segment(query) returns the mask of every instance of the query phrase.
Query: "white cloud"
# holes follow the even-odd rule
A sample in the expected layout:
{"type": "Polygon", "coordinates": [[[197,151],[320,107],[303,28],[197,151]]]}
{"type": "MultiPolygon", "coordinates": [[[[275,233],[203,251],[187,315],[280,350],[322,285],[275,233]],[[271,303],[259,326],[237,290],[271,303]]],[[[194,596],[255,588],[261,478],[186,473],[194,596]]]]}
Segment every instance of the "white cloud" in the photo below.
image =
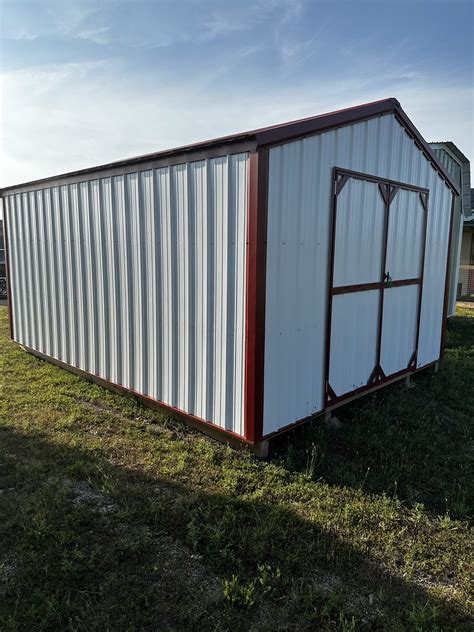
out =
{"type": "Polygon", "coordinates": [[[198,74],[193,81],[184,81],[178,76],[174,83],[154,70],[153,77],[126,74],[117,66],[105,61],[90,63],[56,65],[4,73],[2,77],[2,95],[0,125],[0,179],[3,186],[218,136],[315,114],[389,96],[397,96],[410,117],[428,140],[453,140],[468,157],[473,157],[474,147],[472,112],[473,100],[472,87],[445,77],[434,79],[412,76],[408,68],[395,69],[388,81],[382,69],[379,74],[369,68],[363,76],[357,75],[341,81],[339,77],[324,79],[308,75],[296,85],[275,83],[275,88],[260,89],[232,75],[230,66],[219,76],[198,74]]]}
{"type": "Polygon", "coordinates": [[[22,28],[17,31],[9,34],[9,38],[13,40],[22,41],[32,41],[38,38],[39,34],[31,32],[25,28],[22,28]]]}
{"type": "Polygon", "coordinates": [[[108,33],[110,31],[110,27],[101,27],[97,28],[91,29],[86,29],[78,32],[76,36],[79,39],[90,41],[96,44],[101,45],[107,44],[109,42],[108,33]]]}

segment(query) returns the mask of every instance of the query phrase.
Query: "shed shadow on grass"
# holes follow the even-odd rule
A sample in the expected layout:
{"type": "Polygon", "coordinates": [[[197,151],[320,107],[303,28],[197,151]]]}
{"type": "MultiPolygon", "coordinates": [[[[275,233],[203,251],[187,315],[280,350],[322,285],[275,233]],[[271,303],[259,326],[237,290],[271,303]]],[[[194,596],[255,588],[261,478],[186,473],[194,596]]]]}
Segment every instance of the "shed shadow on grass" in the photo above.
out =
{"type": "Polygon", "coordinates": [[[95,452],[49,442],[45,437],[22,434],[5,427],[0,432],[2,466],[0,472],[0,557],[2,581],[0,585],[0,628],[7,630],[219,630],[246,631],[364,629],[402,630],[469,629],[472,624],[456,607],[433,598],[420,585],[386,574],[377,562],[344,543],[336,533],[326,532],[278,503],[243,499],[236,496],[206,494],[108,463],[95,452]],[[224,580],[230,580],[224,592],[224,580]]]}
{"type": "Polygon", "coordinates": [[[411,507],[421,504],[431,513],[463,520],[473,520],[474,488],[472,481],[473,446],[472,421],[474,417],[474,390],[472,386],[474,371],[474,317],[457,316],[448,323],[445,357],[436,375],[431,367],[413,377],[414,388],[407,389],[403,383],[392,385],[339,408],[334,413],[343,425],[337,430],[326,429],[321,417],[273,441],[273,458],[290,470],[304,472],[316,480],[320,479],[330,484],[349,486],[399,499],[411,507]]]}

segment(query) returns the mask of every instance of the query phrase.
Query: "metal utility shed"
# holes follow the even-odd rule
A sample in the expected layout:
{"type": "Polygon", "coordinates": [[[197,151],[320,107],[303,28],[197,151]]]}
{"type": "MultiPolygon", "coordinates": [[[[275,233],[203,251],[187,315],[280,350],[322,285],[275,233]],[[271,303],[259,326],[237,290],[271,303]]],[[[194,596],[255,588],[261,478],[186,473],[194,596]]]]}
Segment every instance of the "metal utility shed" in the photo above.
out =
{"type": "Polygon", "coordinates": [[[465,273],[460,280],[460,264],[463,230],[464,223],[471,213],[470,164],[469,160],[451,140],[441,142],[431,142],[430,146],[453,180],[459,185],[460,193],[455,203],[452,233],[452,241],[450,249],[448,303],[448,317],[455,314],[457,298],[462,296],[462,287],[465,273]]]}
{"type": "Polygon", "coordinates": [[[306,119],[126,160],[2,189],[7,230],[12,338],[32,353],[116,389],[137,394],[143,401],[177,410],[201,428],[265,451],[266,440],[302,421],[438,361],[442,355],[447,303],[447,267],[454,200],[459,189],[396,100],[392,98],[306,119]]]}

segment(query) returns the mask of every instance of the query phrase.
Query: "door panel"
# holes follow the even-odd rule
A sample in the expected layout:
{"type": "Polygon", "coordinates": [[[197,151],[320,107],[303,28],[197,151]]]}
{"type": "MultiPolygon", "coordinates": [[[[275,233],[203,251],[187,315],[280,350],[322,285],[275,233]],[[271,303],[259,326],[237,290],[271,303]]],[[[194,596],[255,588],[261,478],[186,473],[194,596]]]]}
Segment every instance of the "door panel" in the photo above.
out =
{"type": "Polygon", "coordinates": [[[354,392],[372,388],[379,383],[415,369],[419,327],[419,318],[423,276],[423,264],[428,206],[428,191],[363,174],[336,168],[334,172],[334,207],[331,262],[328,307],[328,347],[326,351],[326,369],[325,402],[330,405],[348,397],[354,392]]]}
{"type": "Polygon", "coordinates": [[[415,353],[417,328],[420,285],[417,284],[384,289],[384,297],[380,365],[386,377],[407,368],[415,353]]]}
{"type": "Polygon", "coordinates": [[[334,296],[333,303],[331,335],[331,354],[329,380],[332,388],[338,397],[367,384],[376,362],[377,338],[375,334],[377,327],[380,290],[372,290],[338,295],[334,296]]]}
{"type": "Polygon", "coordinates": [[[377,183],[363,181],[354,179],[350,179],[339,194],[338,199],[336,222],[336,233],[334,263],[334,287],[373,282],[379,281],[382,261],[384,222],[384,201],[380,193],[377,183]]]}
{"type": "Polygon", "coordinates": [[[387,246],[387,252],[385,269],[393,280],[401,280],[421,277],[421,273],[425,226],[425,210],[422,203],[419,192],[401,189],[396,194],[390,206],[387,246]]]}

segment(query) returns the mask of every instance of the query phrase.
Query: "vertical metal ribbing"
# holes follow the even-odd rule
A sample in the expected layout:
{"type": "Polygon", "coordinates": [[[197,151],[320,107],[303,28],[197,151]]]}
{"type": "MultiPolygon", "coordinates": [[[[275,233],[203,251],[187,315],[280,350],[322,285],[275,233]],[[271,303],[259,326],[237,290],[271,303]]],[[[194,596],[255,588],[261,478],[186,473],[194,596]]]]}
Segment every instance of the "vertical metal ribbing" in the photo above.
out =
{"type": "Polygon", "coordinates": [[[31,269],[30,284],[31,282],[31,299],[33,304],[32,315],[34,319],[33,328],[36,348],[43,349],[43,323],[42,308],[41,301],[37,299],[40,295],[39,255],[39,244],[37,214],[36,197],[34,192],[28,192],[28,231],[29,257],[31,269]]]}
{"type": "Polygon", "coordinates": [[[225,382],[223,378],[227,360],[227,349],[225,345],[226,335],[226,298],[227,294],[226,277],[226,264],[228,247],[227,238],[227,215],[225,211],[228,199],[227,186],[227,159],[215,159],[215,188],[214,192],[216,208],[215,225],[215,256],[214,260],[215,270],[215,290],[216,296],[215,319],[214,374],[214,382],[215,386],[214,397],[214,419],[217,424],[224,425],[225,382]]]}
{"type": "Polygon", "coordinates": [[[156,317],[156,323],[155,327],[156,335],[155,391],[155,397],[160,400],[163,400],[163,315],[164,308],[163,301],[163,280],[164,276],[163,259],[163,230],[162,219],[163,209],[161,199],[161,190],[158,170],[153,170],[153,188],[154,214],[153,218],[155,229],[154,247],[155,263],[154,267],[155,273],[155,297],[156,305],[155,309],[156,317]]]}
{"type": "Polygon", "coordinates": [[[66,322],[69,339],[69,345],[70,363],[74,366],[78,366],[78,353],[79,341],[78,320],[77,313],[79,309],[79,298],[77,292],[76,273],[77,261],[74,255],[74,245],[75,241],[73,212],[70,188],[68,184],[67,186],[61,187],[62,204],[64,215],[64,249],[65,251],[67,287],[66,300],[68,304],[68,321],[66,322]]]}
{"type": "Polygon", "coordinates": [[[121,285],[120,266],[120,236],[119,223],[120,219],[117,212],[117,198],[114,178],[111,177],[108,184],[109,188],[109,230],[110,252],[110,272],[112,277],[110,281],[113,285],[113,308],[110,313],[111,333],[111,337],[115,346],[115,353],[113,371],[113,380],[117,383],[122,383],[122,352],[123,348],[122,331],[121,285]]]}
{"type": "Polygon", "coordinates": [[[236,433],[241,432],[243,353],[244,297],[237,294],[245,293],[244,270],[244,240],[239,232],[245,224],[246,153],[158,169],[55,186],[21,194],[14,200],[20,210],[15,215],[19,257],[18,274],[23,275],[19,304],[24,315],[18,322],[23,327],[26,344],[60,361],[147,396],[236,433]]]}
{"type": "Polygon", "coordinates": [[[18,236],[20,244],[20,254],[19,258],[20,272],[20,299],[22,310],[22,343],[28,345],[31,339],[29,311],[29,294],[28,290],[27,259],[26,255],[28,246],[27,245],[25,231],[25,199],[24,194],[20,194],[15,197],[17,197],[18,206],[17,204],[18,221],[17,225],[18,229],[18,236]]]}
{"type": "Polygon", "coordinates": [[[118,370],[119,376],[118,375],[119,384],[130,387],[129,368],[130,347],[131,343],[129,335],[130,308],[129,289],[128,279],[130,272],[130,266],[128,262],[127,237],[127,220],[126,191],[125,176],[118,176],[113,178],[113,185],[115,205],[118,249],[118,275],[120,279],[120,299],[118,305],[118,309],[120,324],[118,331],[118,336],[120,340],[120,348],[117,360],[119,366],[118,370]]]}
{"type": "Polygon", "coordinates": [[[84,309],[85,300],[83,278],[83,251],[82,247],[83,243],[81,233],[79,213],[79,193],[77,184],[72,184],[68,186],[68,197],[70,209],[70,237],[71,241],[70,246],[71,258],[73,262],[73,281],[75,290],[73,299],[76,329],[73,333],[74,337],[74,349],[77,367],[84,369],[85,363],[85,342],[84,338],[85,334],[84,309]]]}
{"type": "Polygon", "coordinates": [[[207,304],[206,308],[207,318],[207,338],[206,361],[207,372],[206,377],[206,400],[205,419],[214,420],[214,377],[215,373],[214,358],[215,332],[215,214],[215,195],[214,191],[215,177],[214,171],[215,163],[213,160],[206,160],[207,188],[207,256],[207,304]]]}
{"type": "Polygon", "coordinates": [[[176,282],[175,287],[177,294],[177,317],[176,321],[178,342],[177,347],[177,354],[178,378],[176,406],[182,410],[186,409],[189,392],[187,365],[189,356],[189,287],[188,268],[189,264],[188,227],[188,210],[186,165],[179,165],[174,168],[174,182],[176,227],[176,282]]]}
{"type": "Polygon", "coordinates": [[[131,176],[126,174],[123,181],[124,193],[123,224],[124,236],[123,249],[124,247],[124,270],[125,276],[123,280],[126,286],[127,300],[123,307],[126,326],[124,333],[128,341],[128,354],[125,358],[125,364],[124,371],[126,378],[126,385],[134,390],[136,381],[134,359],[136,352],[136,340],[135,335],[136,331],[135,320],[133,278],[133,255],[131,246],[132,240],[132,228],[131,217],[133,210],[131,199],[131,184],[130,180],[131,176]]]}
{"type": "Polygon", "coordinates": [[[91,333],[89,338],[90,344],[89,350],[90,356],[89,362],[90,372],[97,374],[99,370],[101,335],[99,327],[99,313],[100,309],[99,304],[100,299],[97,286],[98,272],[97,259],[96,254],[97,250],[96,243],[97,239],[96,230],[94,219],[94,209],[92,199],[91,182],[85,182],[86,212],[85,225],[87,226],[88,248],[90,255],[88,280],[89,284],[89,309],[90,329],[91,333]]]}
{"type": "Polygon", "coordinates": [[[50,292],[50,307],[52,316],[51,321],[51,353],[55,358],[59,357],[61,347],[60,340],[61,334],[60,317],[58,309],[58,294],[60,290],[55,269],[56,265],[56,235],[52,189],[47,189],[43,200],[45,208],[45,223],[47,234],[48,275],[50,292]]]}
{"type": "Polygon", "coordinates": [[[43,303],[45,316],[44,323],[45,353],[52,356],[52,318],[51,297],[52,293],[51,286],[51,282],[49,274],[48,240],[47,217],[47,210],[45,204],[45,194],[43,190],[37,191],[37,201],[40,212],[39,221],[40,221],[41,259],[41,270],[43,295],[42,299],[43,303]]]}
{"type": "Polygon", "coordinates": [[[173,296],[171,280],[171,275],[173,267],[173,251],[171,219],[172,211],[171,168],[167,167],[159,170],[161,215],[162,227],[161,235],[162,239],[161,245],[162,255],[163,284],[161,301],[163,308],[162,330],[163,350],[161,379],[163,401],[172,402],[173,396],[173,386],[172,382],[173,374],[173,296]]]}
{"type": "Polygon", "coordinates": [[[227,291],[226,304],[226,345],[227,351],[224,368],[225,379],[224,384],[224,390],[225,396],[223,421],[226,429],[233,429],[233,413],[235,409],[235,400],[232,386],[235,378],[235,302],[236,280],[236,245],[237,237],[236,233],[238,205],[236,195],[236,186],[238,182],[238,164],[234,155],[227,158],[227,234],[223,237],[227,243],[227,254],[226,261],[227,265],[226,276],[227,291]]]}
{"type": "Polygon", "coordinates": [[[94,333],[90,309],[93,298],[92,295],[92,282],[90,250],[90,230],[88,204],[87,183],[80,183],[77,190],[78,208],[78,223],[80,244],[79,261],[81,272],[82,297],[81,302],[82,307],[83,331],[83,367],[85,371],[93,372],[92,367],[91,348],[92,344],[91,339],[94,333]]]}
{"type": "Polygon", "coordinates": [[[22,262],[21,232],[20,228],[21,224],[21,200],[19,195],[14,195],[11,197],[12,203],[12,208],[10,213],[12,228],[12,233],[14,236],[14,242],[16,246],[12,250],[14,258],[14,268],[15,272],[14,279],[14,286],[16,290],[14,294],[16,300],[15,311],[17,315],[16,326],[16,340],[21,343],[25,343],[25,333],[24,329],[25,315],[25,303],[23,295],[24,289],[24,282],[23,278],[24,272],[24,266],[22,262]]]}
{"type": "Polygon", "coordinates": [[[40,212],[38,206],[38,199],[34,191],[29,194],[30,198],[31,220],[31,232],[34,238],[31,242],[33,262],[34,290],[35,295],[34,300],[36,305],[37,325],[37,335],[36,342],[37,348],[42,352],[45,348],[45,315],[43,305],[43,280],[41,277],[41,244],[40,217],[40,212]]]}
{"type": "Polygon", "coordinates": [[[98,289],[100,312],[101,346],[99,375],[103,375],[110,381],[111,369],[111,362],[114,355],[114,347],[111,343],[110,336],[110,307],[111,303],[109,270],[108,259],[108,250],[110,245],[107,233],[106,214],[106,203],[104,189],[104,179],[101,178],[95,181],[94,189],[95,213],[97,236],[97,257],[99,266],[98,289]]]}
{"type": "Polygon", "coordinates": [[[209,218],[208,207],[208,165],[205,161],[201,161],[190,166],[194,176],[193,180],[195,191],[196,224],[195,222],[196,238],[195,252],[196,256],[196,356],[197,362],[195,378],[195,414],[200,417],[206,418],[207,392],[207,384],[209,371],[207,350],[209,337],[207,304],[208,300],[208,258],[209,246],[207,236],[209,218]]]}
{"type": "Polygon", "coordinates": [[[145,171],[140,174],[141,180],[140,185],[143,208],[143,217],[142,221],[143,235],[142,253],[144,264],[144,285],[142,293],[143,299],[143,308],[146,314],[143,324],[145,333],[146,351],[144,358],[144,375],[145,373],[144,387],[146,394],[156,398],[156,342],[158,334],[156,324],[156,311],[157,307],[155,278],[156,274],[155,243],[156,238],[154,204],[153,171],[145,171]]]}
{"type": "Polygon", "coordinates": [[[29,193],[22,193],[22,225],[25,253],[24,262],[25,260],[25,279],[26,281],[25,290],[28,338],[26,343],[33,347],[36,343],[35,327],[34,308],[34,303],[32,299],[32,291],[33,287],[32,278],[31,243],[30,238],[30,225],[29,218],[30,214],[29,205],[29,193]]]}
{"type": "Polygon", "coordinates": [[[170,265],[169,288],[171,303],[171,310],[169,328],[167,335],[171,337],[170,351],[171,355],[170,361],[171,367],[171,401],[173,406],[177,407],[179,399],[179,320],[180,316],[179,312],[178,253],[177,243],[178,239],[177,215],[176,174],[177,166],[170,167],[170,180],[169,184],[170,198],[169,216],[170,230],[170,265]]]}
{"type": "Polygon", "coordinates": [[[188,327],[188,335],[189,347],[188,345],[187,372],[188,396],[187,398],[186,409],[195,414],[196,410],[196,374],[199,369],[196,365],[196,277],[197,271],[196,248],[196,204],[195,183],[192,165],[186,164],[187,207],[188,221],[187,228],[188,232],[187,237],[188,245],[187,268],[187,277],[189,290],[188,299],[188,313],[187,317],[188,327]]]}
{"type": "Polygon", "coordinates": [[[53,265],[56,283],[56,305],[59,324],[58,359],[64,358],[69,363],[69,359],[68,340],[66,334],[66,323],[67,319],[66,312],[66,305],[64,288],[65,282],[65,270],[63,252],[63,226],[62,209],[60,201],[60,194],[59,187],[52,188],[52,198],[53,204],[52,208],[54,232],[54,261],[53,265]]]}
{"type": "Polygon", "coordinates": [[[136,392],[148,393],[148,368],[147,364],[148,348],[146,339],[147,323],[146,288],[145,284],[146,270],[146,262],[145,243],[147,238],[144,232],[144,199],[142,185],[143,173],[138,173],[134,183],[135,205],[132,224],[133,228],[132,234],[134,269],[134,286],[137,346],[136,368],[137,376],[135,388],[136,392]]]}

